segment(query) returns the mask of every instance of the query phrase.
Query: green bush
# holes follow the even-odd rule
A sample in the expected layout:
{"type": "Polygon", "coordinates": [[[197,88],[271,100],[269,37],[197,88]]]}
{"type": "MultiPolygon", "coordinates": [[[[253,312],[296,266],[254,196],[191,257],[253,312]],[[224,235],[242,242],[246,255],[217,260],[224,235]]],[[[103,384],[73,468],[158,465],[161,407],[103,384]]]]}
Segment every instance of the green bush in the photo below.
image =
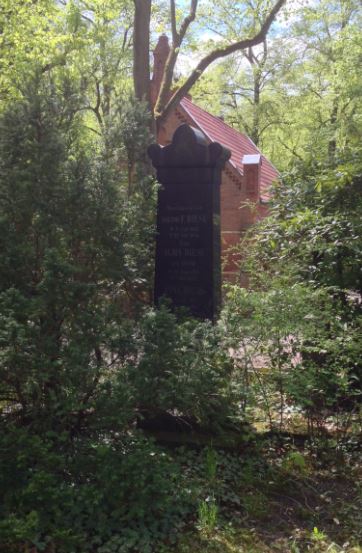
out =
{"type": "Polygon", "coordinates": [[[135,391],[139,411],[151,414],[166,412],[193,419],[205,428],[216,428],[218,424],[224,423],[237,414],[239,397],[235,392],[232,385],[233,363],[225,343],[222,325],[213,325],[209,322],[201,322],[189,319],[180,320],[164,306],[159,309],[149,310],[142,319],[136,335],[136,348],[139,356],[129,363],[129,379],[135,391]]]}
{"type": "Polygon", "coordinates": [[[302,410],[309,418],[324,421],[329,416],[344,410],[356,409],[361,399],[361,358],[362,330],[360,317],[350,316],[342,304],[336,300],[332,290],[322,287],[316,288],[306,284],[299,284],[282,277],[277,277],[269,281],[269,290],[248,290],[230,286],[223,317],[235,350],[239,349],[239,368],[248,375],[250,404],[262,406],[271,426],[275,427],[276,421],[282,428],[287,409],[302,410]]]}
{"type": "Polygon", "coordinates": [[[127,439],[114,437],[98,442],[78,440],[69,448],[69,437],[65,435],[39,437],[17,429],[9,429],[1,437],[1,454],[0,458],[2,499],[0,531],[0,549],[5,551],[6,547],[21,550],[21,544],[33,544],[42,552],[51,542],[58,553],[85,552],[99,553],[137,551],[148,552],[162,540],[175,538],[179,523],[191,509],[190,501],[181,488],[179,470],[169,457],[151,442],[139,436],[127,439]]]}
{"type": "MultiPolygon", "coordinates": [[[[108,136],[90,143],[85,137],[79,113],[47,80],[36,79],[29,88],[28,96],[16,103],[3,114],[0,121],[0,245],[2,253],[0,261],[0,407],[3,419],[17,420],[19,424],[36,426],[41,431],[47,430],[80,432],[84,427],[108,425],[110,409],[101,409],[109,393],[118,406],[119,425],[126,424],[130,414],[130,395],[126,386],[116,388],[122,376],[123,357],[132,351],[132,329],[127,317],[127,303],[124,299],[130,289],[134,271],[144,258],[150,236],[145,225],[143,242],[139,240],[137,249],[133,244],[133,219],[140,203],[139,196],[130,198],[123,173],[117,148],[113,148],[108,136]],[[116,401],[115,388],[120,395],[116,401]]],[[[139,270],[140,282],[145,275],[139,270]]]]}

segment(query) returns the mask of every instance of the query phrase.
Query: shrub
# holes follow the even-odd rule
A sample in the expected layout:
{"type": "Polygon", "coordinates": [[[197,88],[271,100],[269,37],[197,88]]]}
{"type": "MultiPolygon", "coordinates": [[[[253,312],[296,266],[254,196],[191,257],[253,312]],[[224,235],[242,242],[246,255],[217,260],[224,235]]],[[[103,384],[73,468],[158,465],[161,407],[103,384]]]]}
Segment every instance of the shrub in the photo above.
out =
{"type": "Polygon", "coordinates": [[[205,428],[216,427],[218,423],[227,422],[228,418],[236,415],[238,396],[233,393],[232,382],[233,362],[225,345],[222,326],[214,326],[209,322],[201,322],[190,319],[179,319],[164,306],[159,309],[149,310],[141,321],[136,338],[137,359],[133,359],[129,366],[129,379],[135,389],[139,411],[154,414],[166,411],[184,417],[193,419],[205,428]]]}
{"type": "Polygon", "coordinates": [[[239,351],[240,369],[249,374],[250,398],[262,406],[272,427],[279,418],[279,427],[283,426],[286,413],[290,405],[303,411],[309,418],[322,421],[339,411],[356,407],[361,398],[361,374],[360,370],[361,348],[361,321],[359,317],[348,317],[342,304],[337,302],[331,290],[294,283],[287,286],[285,278],[279,277],[269,281],[269,290],[247,290],[236,287],[230,287],[224,317],[230,338],[234,340],[234,349],[239,351]]]}
{"type": "Polygon", "coordinates": [[[169,457],[150,441],[138,436],[127,439],[114,437],[97,442],[78,439],[70,450],[68,436],[62,435],[39,437],[17,429],[9,429],[1,438],[1,488],[3,492],[0,529],[0,550],[20,551],[25,544],[34,545],[43,552],[50,543],[58,553],[103,553],[137,551],[144,552],[151,551],[160,541],[174,539],[180,522],[190,510],[190,501],[179,485],[180,479],[178,468],[169,457]]]}
{"type": "MultiPolygon", "coordinates": [[[[116,379],[116,368],[121,372],[123,357],[132,350],[131,326],[126,318],[124,302],[134,270],[141,263],[135,258],[144,256],[148,235],[138,245],[138,254],[131,244],[134,239],[130,231],[138,200],[129,199],[124,189],[124,176],[119,168],[119,155],[111,150],[109,139],[90,143],[85,138],[79,114],[49,82],[37,79],[31,84],[28,95],[3,114],[0,123],[0,248],[3,253],[0,262],[0,396],[2,417],[27,425],[35,425],[40,429],[80,431],[84,426],[105,424],[110,417],[97,418],[99,410],[116,379]]],[[[118,402],[118,416],[120,425],[128,419],[130,406],[128,389],[124,386],[118,402]]]]}

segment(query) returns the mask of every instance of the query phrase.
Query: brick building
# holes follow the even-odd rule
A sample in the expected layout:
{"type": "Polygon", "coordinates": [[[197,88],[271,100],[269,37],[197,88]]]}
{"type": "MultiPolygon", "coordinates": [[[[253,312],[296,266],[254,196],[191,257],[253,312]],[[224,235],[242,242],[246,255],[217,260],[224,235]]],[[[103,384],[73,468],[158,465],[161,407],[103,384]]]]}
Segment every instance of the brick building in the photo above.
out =
{"type": "MultiPolygon", "coordinates": [[[[263,155],[250,138],[227,125],[221,118],[213,116],[193,103],[190,97],[185,97],[169,117],[165,125],[159,130],[158,137],[159,144],[164,145],[170,143],[174,132],[179,125],[186,123],[202,131],[211,142],[219,142],[231,151],[231,157],[223,171],[221,189],[221,234],[223,265],[223,276],[225,280],[234,280],[237,274],[240,279],[234,256],[230,254],[230,248],[237,245],[244,231],[258,219],[267,215],[268,190],[272,182],[278,178],[278,172],[268,159],[263,155]],[[251,209],[250,204],[256,206],[251,209]]],[[[151,97],[154,103],[157,97],[169,48],[168,37],[162,34],[154,51],[154,68],[151,86],[151,97]]]]}

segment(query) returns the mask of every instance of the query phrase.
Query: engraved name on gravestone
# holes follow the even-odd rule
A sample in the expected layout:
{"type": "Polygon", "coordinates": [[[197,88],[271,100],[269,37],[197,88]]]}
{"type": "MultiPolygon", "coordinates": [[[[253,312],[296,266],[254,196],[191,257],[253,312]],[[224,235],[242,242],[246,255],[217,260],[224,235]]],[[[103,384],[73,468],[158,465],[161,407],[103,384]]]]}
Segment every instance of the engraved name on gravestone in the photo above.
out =
{"type": "Polygon", "coordinates": [[[220,231],[220,195],[221,173],[225,163],[230,156],[230,152],[218,143],[208,144],[205,134],[185,124],[176,129],[171,144],[163,148],[155,144],[149,147],[149,155],[157,172],[157,179],[161,185],[158,194],[155,278],[155,301],[157,305],[162,297],[169,298],[173,307],[184,307],[193,315],[200,318],[214,319],[220,306],[221,290],[220,231]]]}

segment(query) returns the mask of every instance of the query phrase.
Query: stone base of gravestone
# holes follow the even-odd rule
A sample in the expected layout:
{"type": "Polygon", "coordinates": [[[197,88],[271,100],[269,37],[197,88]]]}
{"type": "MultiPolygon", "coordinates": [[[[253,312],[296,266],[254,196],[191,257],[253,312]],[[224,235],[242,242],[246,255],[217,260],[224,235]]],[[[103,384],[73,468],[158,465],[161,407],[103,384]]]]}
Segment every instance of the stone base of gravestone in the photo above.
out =
{"type": "Polygon", "coordinates": [[[155,276],[155,301],[158,305],[162,298],[168,298],[173,308],[185,308],[191,315],[204,319],[214,319],[219,309],[221,293],[220,214],[220,194],[221,172],[226,161],[230,156],[230,152],[217,143],[208,144],[206,137],[198,130],[183,124],[176,130],[171,144],[163,148],[153,144],[149,149],[149,154],[157,171],[157,178],[160,184],[158,196],[155,276]]]}

